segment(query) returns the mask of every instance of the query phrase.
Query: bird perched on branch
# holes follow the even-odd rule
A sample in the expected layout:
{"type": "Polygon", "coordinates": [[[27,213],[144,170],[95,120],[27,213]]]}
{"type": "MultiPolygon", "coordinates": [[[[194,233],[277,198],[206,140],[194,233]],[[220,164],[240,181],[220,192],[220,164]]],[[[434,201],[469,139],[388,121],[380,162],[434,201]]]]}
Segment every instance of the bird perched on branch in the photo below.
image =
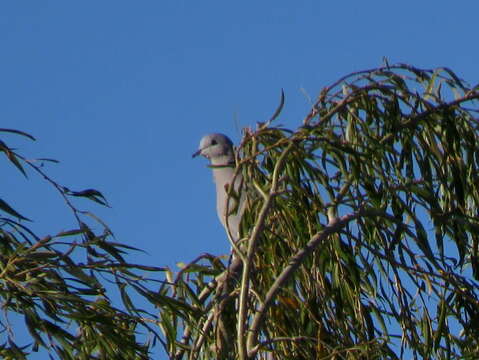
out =
{"type": "Polygon", "coordinates": [[[209,159],[213,174],[214,181],[216,185],[216,202],[217,214],[227,233],[232,241],[236,242],[239,237],[239,227],[244,207],[244,196],[242,196],[241,191],[243,181],[241,173],[235,174],[236,167],[234,150],[232,141],[226,135],[218,133],[214,133],[205,136],[201,139],[198,151],[193,154],[193,157],[201,155],[209,159]]]}
{"type": "MultiPolygon", "coordinates": [[[[216,202],[217,214],[228,235],[229,241],[236,243],[239,238],[239,227],[245,201],[241,191],[243,181],[241,173],[236,173],[235,155],[232,141],[227,136],[217,133],[204,136],[200,142],[199,150],[193,154],[193,157],[201,155],[207,158],[210,162],[216,187],[216,202]]],[[[215,350],[219,358],[227,358],[233,348],[234,340],[233,332],[227,330],[235,327],[234,323],[237,311],[235,298],[229,295],[233,286],[230,280],[238,276],[242,268],[242,263],[233,250],[233,255],[227,271],[216,278],[217,293],[221,295],[222,301],[216,305],[215,316],[216,337],[215,350]]]]}

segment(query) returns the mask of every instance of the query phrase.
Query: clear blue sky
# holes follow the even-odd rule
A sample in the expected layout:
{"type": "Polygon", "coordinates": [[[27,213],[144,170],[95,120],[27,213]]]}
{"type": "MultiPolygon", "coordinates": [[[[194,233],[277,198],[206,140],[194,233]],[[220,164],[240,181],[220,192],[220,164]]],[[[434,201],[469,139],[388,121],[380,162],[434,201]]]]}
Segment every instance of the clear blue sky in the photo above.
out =
{"type": "MultiPolygon", "coordinates": [[[[215,1],[148,0],[136,1],[50,1],[28,0],[0,2],[0,126],[28,131],[38,139],[35,143],[9,136],[3,139],[29,157],[51,157],[62,161],[57,165],[48,165],[48,172],[63,184],[75,190],[95,187],[106,195],[113,209],[104,209],[81,202],[100,215],[111,227],[118,240],[145,250],[148,254],[136,254],[129,259],[133,262],[161,266],[190,261],[202,252],[224,254],[230,249],[215,213],[213,182],[204,159],[190,159],[201,137],[210,132],[223,132],[238,142],[241,128],[268,119],[278,104],[281,87],[286,91],[286,105],[279,122],[293,128],[298,127],[309,109],[307,94],[314,99],[321,89],[339,77],[353,71],[379,66],[385,56],[390,63],[405,62],[421,67],[449,66],[470,83],[479,82],[479,54],[477,22],[479,2],[475,0],[456,2],[442,0],[404,1],[215,1]]],[[[2,172],[0,197],[8,201],[26,216],[35,220],[32,226],[41,236],[74,227],[74,219],[65,211],[60,198],[46,184],[32,179],[26,180],[3,161],[0,166],[2,172]]]]}

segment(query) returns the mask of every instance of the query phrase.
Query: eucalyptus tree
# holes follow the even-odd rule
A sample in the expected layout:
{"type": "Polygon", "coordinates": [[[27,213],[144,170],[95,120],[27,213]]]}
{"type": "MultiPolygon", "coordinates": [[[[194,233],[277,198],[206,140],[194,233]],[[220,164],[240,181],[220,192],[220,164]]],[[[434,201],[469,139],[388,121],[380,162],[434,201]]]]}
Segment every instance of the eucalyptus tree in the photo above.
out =
{"type": "MultiPolygon", "coordinates": [[[[125,260],[125,254],[136,249],[116,242],[109,227],[91,211],[79,208],[75,201],[82,196],[104,206],[108,204],[102,193],[94,189],[74,191],[60,184],[48,174],[48,164],[57,160],[43,158],[29,160],[0,139],[0,151],[4,153],[5,159],[30,181],[36,178],[54,189],[65,204],[65,209],[70,212],[76,224],[73,228],[43,236],[36,235],[31,220],[9,200],[5,200],[5,195],[12,196],[9,188],[3,187],[0,202],[0,302],[2,313],[0,320],[0,358],[5,359],[26,359],[37,352],[61,359],[149,359],[152,340],[162,341],[151,326],[156,315],[146,312],[132,302],[131,296],[138,300],[150,293],[154,283],[158,289],[158,282],[144,274],[161,272],[162,268],[130,263],[125,260]],[[151,334],[150,338],[140,337],[138,333],[151,334]]],[[[35,140],[33,136],[23,131],[1,128],[0,135],[16,135],[35,140]]],[[[39,202],[34,193],[29,200],[33,204],[39,202]]],[[[62,224],[58,224],[58,228],[64,228],[62,224]]]]}
{"type": "MultiPolygon", "coordinates": [[[[35,234],[26,216],[8,199],[0,198],[0,299],[2,307],[0,355],[4,358],[25,358],[39,347],[62,359],[153,359],[152,351],[158,346],[172,359],[469,359],[479,357],[478,216],[479,203],[478,114],[479,87],[468,85],[447,68],[425,70],[406,65],[386,66],[351,74],[324,88],[296,129],[289,129],[276,125],[284,100],[270,121],[259,123],[255,130],[246,129],[236,153],[236,176],[242,176],[242,187],[226,189],[233,200],[245,197],[239,237],[233,245],[234,258],[203,253],[190,263],[181,263],[180,271],[129,263],[127,257],[133,249],[116,241],[107,225],[91,212],[77,207],[75,199],[82,196],[108,206],[99,190],[73,191],[57,182],[47,174],[46,159],[29,160],[1,141],[0,148],[9,162],[25,175],[37,175],[56,190],[78,225],[73,229],[42,237],[35,234]],[[19,344],[10,320],[16,316],[32,338],[31,344],[19,344]]],[[[32,137],[18,130],[0,129],[19,136],[32,137]]]]}
{"type": "MultiPolygon", "coordinates": [[[[293,130],[273,125],[271,121],[259,123],[256,130],[246,129],[238,152],[236,172],[242,176],[247,200],[241,224],[241,237],[234,246],[238,260],[228,265],[211,256],[201,256],[178,273],[172,284],[163,284],[161,292],[179,302],[161,307],[160,319],[170,357],[178,359],[398,359],[402,358],[475,359],[479,355],[478,218],[479,202],[478,87],[471,87],[446,68],[425,70],[399,64],[351,74],[324,88],[299,127],[293,130]]],[[[241,196],[229,188],[231,198],[241,196]]]]}

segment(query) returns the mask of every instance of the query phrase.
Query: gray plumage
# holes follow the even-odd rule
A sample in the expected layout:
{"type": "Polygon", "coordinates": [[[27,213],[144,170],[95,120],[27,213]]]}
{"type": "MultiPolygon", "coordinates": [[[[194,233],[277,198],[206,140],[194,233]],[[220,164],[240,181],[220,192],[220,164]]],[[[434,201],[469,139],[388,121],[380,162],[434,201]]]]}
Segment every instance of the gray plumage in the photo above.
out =
{"type": "Polygon", "coordinates": [[[232,184],[235,170],[235,156],[232,142],[227,136],[217,133],[213,133],[205,136],[201,139],[199,149],[193,156],[201,155],[209,159],[213,174],[214,181],[216,186],[216,205],[218,217],[228,233],[226,228],[228,223],[229,232],[233,241],[237,241],[239,237],[239,227],[243,210],[244,200],[244,196],[241,196],[241,191],[242,177],[239,173],[234,180],[234,189],[236,193],[240,198],[240,206],[232,195],[228,201],[227,190],[232,184]]]}

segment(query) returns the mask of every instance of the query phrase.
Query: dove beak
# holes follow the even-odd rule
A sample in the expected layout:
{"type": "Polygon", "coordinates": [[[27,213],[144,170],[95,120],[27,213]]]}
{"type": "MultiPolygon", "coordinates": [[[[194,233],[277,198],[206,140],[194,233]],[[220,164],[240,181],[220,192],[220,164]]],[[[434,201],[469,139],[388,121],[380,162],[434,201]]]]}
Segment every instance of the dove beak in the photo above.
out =
{"type": "Polygon", "coordinates": [[[199,149],[199,150],[195,152],[192,156],[192,158],[194,158],[200,155],[201,155],[202,149],[199,149]]]}

